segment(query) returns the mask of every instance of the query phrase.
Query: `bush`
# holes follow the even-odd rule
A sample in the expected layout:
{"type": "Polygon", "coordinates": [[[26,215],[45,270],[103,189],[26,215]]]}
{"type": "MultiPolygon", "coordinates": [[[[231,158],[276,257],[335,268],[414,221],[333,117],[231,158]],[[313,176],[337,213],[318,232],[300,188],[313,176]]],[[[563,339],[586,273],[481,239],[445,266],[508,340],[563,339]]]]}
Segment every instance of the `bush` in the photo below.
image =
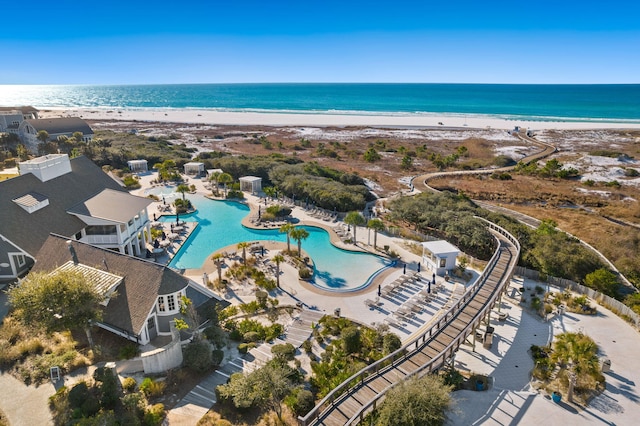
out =
{"type": "Polygon", "coordinates": [[[131,343],[132,344],[127,344],[124,346],[120,348],[118,355],[119,359],[129,359],[133,358],[137,356],[139,352],[139,348],[138,345],[131,343]]]}
{"type": "Polygon", "coordinates": [[[311,391],[305,389],[297,388],[285,399],[285,404],[293,411],[295,415],[300,416],[304,416],[314,407],[315,403],[315,399],[311,391]]]}
{"type": "Polygon", "coordinates": [[[274,345],[271,349],[271,353],[273,354],[275,358],[283,359],[284,360],[289,361],[293,360],[295,356],[296,348],[290,343],[283,344],[278,344],[274,345]]]}
{"type": "Polygon", "coordinates": [[[309,340],[305,340],[302,344],[301,346],[304,351],[308,354],[312,352],[312,342],[309,340]]]}
{"type": "Polygon", "coordinates": [[[260,334],[256,332],[252,331],[250,332],[248,332],[243,335],[243,341],[247,343],[252,342],[256,342],[260,340],[260,334]]]}
{"type": "Polygon", "coordinates": [[[165,410],[163,404],[159,403],[152,406],[147,410],[145,411],[144,416],[144,420],[143,422],[145,426],[156,426],[161,424],[165,416],[165,410]]]}
{"type": "Polygon", "coordinates": [[[250,343],[242,343],[238,345],[238,350],[241,354],[245,354],[251,349],[257,347],[256,343],[252,342],[250,343]]]}
{"type": "Polygon", "coordinates": [[[162,395],[166,387],[166,383],[163,381],[156,381],[149,377],[146,377],[140,385],[140,390],[145,396],[150,397],[158,397],[162,395]]]}
{"type": "Polygon", "coordinates": [[[128,377],[123,380],[122,385],[122,386],[125,391],[130,393],[135,391],[137,384],[136,380],[132,377],[128,377]]]}
{"type": "Polygon", "coordinates": [[[312,274],[311,273],[310,269],[305,267],[301,267],[299,270],[299,276],[300,278],[305,280],[310,278],[312,274]]]}
{"type": "Polygon", "coordinates": [[[205,341],[193,341],[183,348],[183,362],[184,366],[196,372],[201,373],[208,371],[212,365],[212,352],[209,344],[205,341]]]}
{"type": "Polygon", "coordinates": [[[217,349],[212,351],[212,365],[216,367],[220,365],[222,362],[224,358],[224,351],[217,349]]]}

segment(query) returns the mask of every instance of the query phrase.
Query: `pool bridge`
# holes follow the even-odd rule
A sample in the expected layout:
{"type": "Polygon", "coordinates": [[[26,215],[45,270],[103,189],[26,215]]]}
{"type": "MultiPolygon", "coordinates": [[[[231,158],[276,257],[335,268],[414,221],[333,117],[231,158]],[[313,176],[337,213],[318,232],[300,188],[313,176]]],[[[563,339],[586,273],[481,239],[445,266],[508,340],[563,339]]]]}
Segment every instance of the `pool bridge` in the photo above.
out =
{"type": "Polygon", "coordinates": [[[520,246],[517,240],[504,229],[490,222],[485,221],[497,242],[497,249],[481,274],[473,285],[469,287],[461,298],[450,308],[428,329],[400,349],[373,364],[362,369],[333,390],[314,407],[306,416],[298,418],[299,424],[304,426],[313,425],[338,426],[357,424],[382,401],[386,393],[397,384],[412,377],[420,377],[437,371],[452,361],[455,353],[470,336],[475,343],[476,331],[483,321],[489,325],[491,311],[495,304],[499,302],[511,279],[520,254],[520,246]]]}

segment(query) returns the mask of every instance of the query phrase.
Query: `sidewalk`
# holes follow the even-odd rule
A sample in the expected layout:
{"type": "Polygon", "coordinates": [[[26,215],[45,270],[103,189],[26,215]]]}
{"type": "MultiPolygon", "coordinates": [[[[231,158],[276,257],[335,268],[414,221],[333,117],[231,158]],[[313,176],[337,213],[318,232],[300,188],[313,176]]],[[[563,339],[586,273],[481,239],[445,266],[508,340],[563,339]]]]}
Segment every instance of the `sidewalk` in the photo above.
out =
{"type": "MultiPolygon", "coordinates": [[[[502,323],[494,319],[491,324],[496,330],[492,349],[486,349],[477,343],[475,352],[465,346],[455,355],[456,367],[494,377],[494,387],[486,392],[458,391],[452,394],[457,405],[449,419],[447,425],[499,425],[512,424],[538,426],[543,423],[547,426],[557,425],[590,424],[635,425],[640,399],[636,384],[640,382],[640,341],[637,330],[603,307],[598,305],[598,316],[579,315],[570,313],[553,319],[547,323],[523,310],[517,305],[518,301],[507,297],[503,299],[502,311],[509,314],[508,320],[502,323]],[[544,345],[556,335],[566,331],[581,331],[593,338],[599,347],[601,358],[609,358],[612,363],[611,372],[605,373],[606,391],[592,400],[587,408],[564,402],[557,404],[552,402],[548,395],[537,392],[529,386],[529,374],[534,364],[528,351],[532,344],[544,345]]],[[[521,286],[534,287],[539,283],[517,277],[511,283],[516,288],[521,286]]]]}

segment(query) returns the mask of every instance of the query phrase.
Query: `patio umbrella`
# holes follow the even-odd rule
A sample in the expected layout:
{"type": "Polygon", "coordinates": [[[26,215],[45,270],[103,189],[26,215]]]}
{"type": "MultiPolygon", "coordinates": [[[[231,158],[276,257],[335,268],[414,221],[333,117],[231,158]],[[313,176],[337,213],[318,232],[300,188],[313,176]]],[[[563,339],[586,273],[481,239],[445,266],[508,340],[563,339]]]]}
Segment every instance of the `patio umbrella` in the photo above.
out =
{"type": "Polygon", "coordinates": [[[432,278],[433,283],[435,284],[436,280],[436,276],[435,273],[433,273],[432,278]]]}
{"type": "Polygon", "coordinates": [[[157,220],[156,215],[154,212],[153,216],[153,220],[156,221],[157,220]]]}
{"type": "Polygon", "coordinates": [[[420,272],[421,270],[421,265],[419,261],[417,267],[417,272],[420,272]]]}
{"type": "Polygon", "coordinates": [[[407,263],[403,264],[403,274],[406,274],[406,264],[407,263]]]}
{"type": "Polygon", "coordinates": [[[153,243],[154,248],[159,248],[160,244],[158,240],[156,238],[154,241],[154,245],[153,243]]]}
{"type": "Polygon", "coordinates": [[[381,296],[381,285],[378,285],[378,296],[381,296]]]}
{"type": "Polygon", "coordinates": [[[179,213],[180,212],[176,211],[176,225],[179,225],[179,213]]]}
{"type": "Polygon", "coordinates": [[[428,293],[431,293],[431,281],[428,281],[428,293]]]}
{"type": "Polygon", "coordinates": [[[166,239],[166,235],[164,231],[162,231],[162,240],[165,240],[166,239]]]}

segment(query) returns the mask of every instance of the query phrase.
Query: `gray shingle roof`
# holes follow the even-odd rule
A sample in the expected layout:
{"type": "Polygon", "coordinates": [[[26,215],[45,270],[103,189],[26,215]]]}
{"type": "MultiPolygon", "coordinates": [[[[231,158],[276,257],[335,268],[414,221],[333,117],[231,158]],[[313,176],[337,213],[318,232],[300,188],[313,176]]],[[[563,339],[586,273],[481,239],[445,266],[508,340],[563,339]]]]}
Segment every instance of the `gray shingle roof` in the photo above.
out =
{"type": "Polygon", "coordinates": [[[42,183],[37,177],[30,173],[0,182],[0,233],[31,255],[35,255],[51,232],[70,237],[84,228],[85,224],[75,216],[67,213],[68,209],[93,196],[106,188],[118,191],[126,192],[123,188],[86,157],[78,157],[71,160],[71,172],[42,183]],[[48,198],[50,205],[30,214],[12,201],[32,192],[36,192],[48,198]]]}
{"type": "Polygon", "coordinates": [[[110,189],[105,189],[91,198],[76,205],[68,210],[69,213],[82,215],[105,219],[116,222],[125,223],[130,220],[142,210],[149,206],[153,201],[147,198],[135,196],[123,192],[110,189]]]}
{"type": "MultiPolygon", "coordinates": [[[[189,280],[171,269],[165,266],[73,240],[72,245],[79,263],[123,277],[123,280],[103,311],[103,322],[137,335],[145,324],[148,315],[154,306],[158,295],[164,295],[174,293],[187,287],[189,280]]],[[[38,260],[32,271],[41,272],[50,272],[65,264],[72,258],[67,243],[67,238],[56,235],[50,235],[36,256],[38,260]]]]}
{"type": "Polygon", "coordinates": [[[28,113],[39,112],[39,110],[31,106],[18,106],[14,107],[8,106],[0,106],[0,111],[12,111],[17,110],[22,112],[23,114],[28,113]]]}
{"type": "Polygon", "coordinates": [[[86,121],[77,117],[71,117],[67,118],[34,119],[24,120],[34,127],[36,131],[45,130],[50,134],[81,132],[84,134],[93,134],[93,131],[86,121]]]}

